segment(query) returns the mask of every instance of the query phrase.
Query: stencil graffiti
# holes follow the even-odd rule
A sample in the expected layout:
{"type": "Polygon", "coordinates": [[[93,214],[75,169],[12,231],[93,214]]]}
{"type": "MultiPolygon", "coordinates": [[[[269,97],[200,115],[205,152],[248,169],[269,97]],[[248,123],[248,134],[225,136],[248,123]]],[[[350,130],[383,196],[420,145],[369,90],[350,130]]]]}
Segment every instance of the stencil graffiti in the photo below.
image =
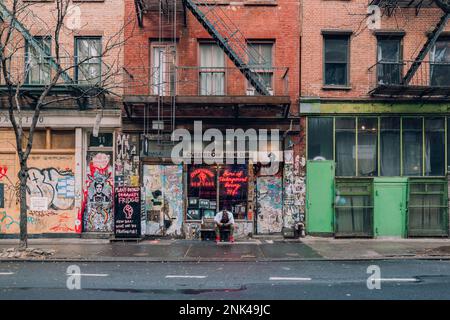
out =
{"type": "Polygon", "coordinates": [[[113,189],[112,168],[110,160],[112,157],[112,153],[102,153],[90,152],[88,155],[88,162],[89,164],[87,176],[85,197],[84,212],[84,231],[112,232],[113,223],[112,210],[113,189]]]}
{"type": "Polygon", "coordinates": [[[282,226],[282,179],[278,176],[263,176],[257,178],[257,204],[256,208],[257,212],[257,233],[272,233],[281,232],[282,226]]]}
{"type": "Polygon", "coordinates": [[[182,169],[182,165],[145,165],[143,170],[145,203],[145,207],[147,218],[147,234],[156,235],[164,235],[180,236],[182,232],[183,210],[183,194],[182,169]]]}
{"type": "Polygon", "coordinates": [[[60,210],[70,210],[74,208],[75,194],[75,184],[74,175],[71,170],[61,170],[54,168],[48,168],[42,169],[34,168],[30,168],[28,172],[27,191],[27,206],[30,207],[30,199],[33,197],[42,197],[47,199],[47,206],[49,209],[60,210]]]}

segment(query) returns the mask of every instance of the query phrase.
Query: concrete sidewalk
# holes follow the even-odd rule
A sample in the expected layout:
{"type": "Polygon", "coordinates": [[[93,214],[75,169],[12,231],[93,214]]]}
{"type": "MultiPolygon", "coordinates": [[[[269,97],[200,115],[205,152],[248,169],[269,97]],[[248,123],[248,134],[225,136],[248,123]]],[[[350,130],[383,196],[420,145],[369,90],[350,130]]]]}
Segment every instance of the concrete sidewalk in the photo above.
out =
{"type": "Polygon", "coordinates": [[[25,254],[21,256],[11,250],[18,245],[18,240],[0,240],[0,261],[98,261],[127,262],[134,261],[163,262],[246,261],[287,261],[310,260],[366,260],[389,259],[450,259],[450,239],[340,239],[307,237],[299,240],[263,240],[265,239],[238,241],[234,244],[222,243],[217,246],[214,242],[206,241],[172,240],[163,239],[157,240],[147,240],[139,242],[110,242],[108,240],[68,239],[29,239],[30,252],[37,251],[43,254],[25,254]]]}

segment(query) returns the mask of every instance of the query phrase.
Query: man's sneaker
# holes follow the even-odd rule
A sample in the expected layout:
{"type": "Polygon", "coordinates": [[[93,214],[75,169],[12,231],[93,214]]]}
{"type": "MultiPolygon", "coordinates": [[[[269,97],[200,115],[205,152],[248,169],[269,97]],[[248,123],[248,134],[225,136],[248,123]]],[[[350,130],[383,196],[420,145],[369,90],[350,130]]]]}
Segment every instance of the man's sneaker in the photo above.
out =
{"type": "Polygon", "coordinates": [[[234,242],[234,238],[235,237],[231,236],[230,235],[229,240],[232,244],[234,242]]]}

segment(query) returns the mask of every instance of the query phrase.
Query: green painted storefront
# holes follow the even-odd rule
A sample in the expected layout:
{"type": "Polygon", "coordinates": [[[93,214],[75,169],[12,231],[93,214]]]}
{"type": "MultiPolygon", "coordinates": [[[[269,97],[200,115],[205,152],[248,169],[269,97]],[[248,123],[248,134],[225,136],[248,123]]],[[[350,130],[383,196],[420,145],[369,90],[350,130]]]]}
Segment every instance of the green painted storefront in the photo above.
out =
{"type": "Polygon", "coordinates": [[[450,133],[447,128],[450,124],[450,105],[441,103],[426,104],[348,103],[329,103],[307,102],[301,104],[302,115],[306,117],[307,152],[306,179],[306,225],[307,233],[313,235],[331,235],[341,237],[449,237],[447,169],[448,168],[450,133]]]}

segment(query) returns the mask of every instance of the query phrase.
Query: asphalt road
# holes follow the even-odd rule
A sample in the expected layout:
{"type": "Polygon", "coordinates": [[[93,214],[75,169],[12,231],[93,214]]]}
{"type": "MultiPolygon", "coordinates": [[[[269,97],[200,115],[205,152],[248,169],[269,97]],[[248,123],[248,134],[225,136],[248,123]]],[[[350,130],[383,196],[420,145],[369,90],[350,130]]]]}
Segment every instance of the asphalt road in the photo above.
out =
{"type": "Polygon", "coordinates": [[[282,262],[170,263],[147,263],[143,262],[129,263],[81,263],[69,270],[68,267],[76,263],[38,262],[9,262],[0,263],[0,299],[188,299],[232,299],[236,300],[249,299],[267,300],[282,299],[450,299],[450,261],[412,260],[388,261],[361,261],[343,262],[321,261],[282,262]],[[371,265],[379,266],[380,274],[371,272],[367,274],[367,268],[371,265]],[[370,284],[376,287],[379,283],[380,289],[368,289],[367,282],[371,275],[370,284]],[[81,289],[67,289],[68,278],[70,287],[75,287],[79,284],[81,289]],[[69,280],[68,271],[71,276],[69,280]]]}

